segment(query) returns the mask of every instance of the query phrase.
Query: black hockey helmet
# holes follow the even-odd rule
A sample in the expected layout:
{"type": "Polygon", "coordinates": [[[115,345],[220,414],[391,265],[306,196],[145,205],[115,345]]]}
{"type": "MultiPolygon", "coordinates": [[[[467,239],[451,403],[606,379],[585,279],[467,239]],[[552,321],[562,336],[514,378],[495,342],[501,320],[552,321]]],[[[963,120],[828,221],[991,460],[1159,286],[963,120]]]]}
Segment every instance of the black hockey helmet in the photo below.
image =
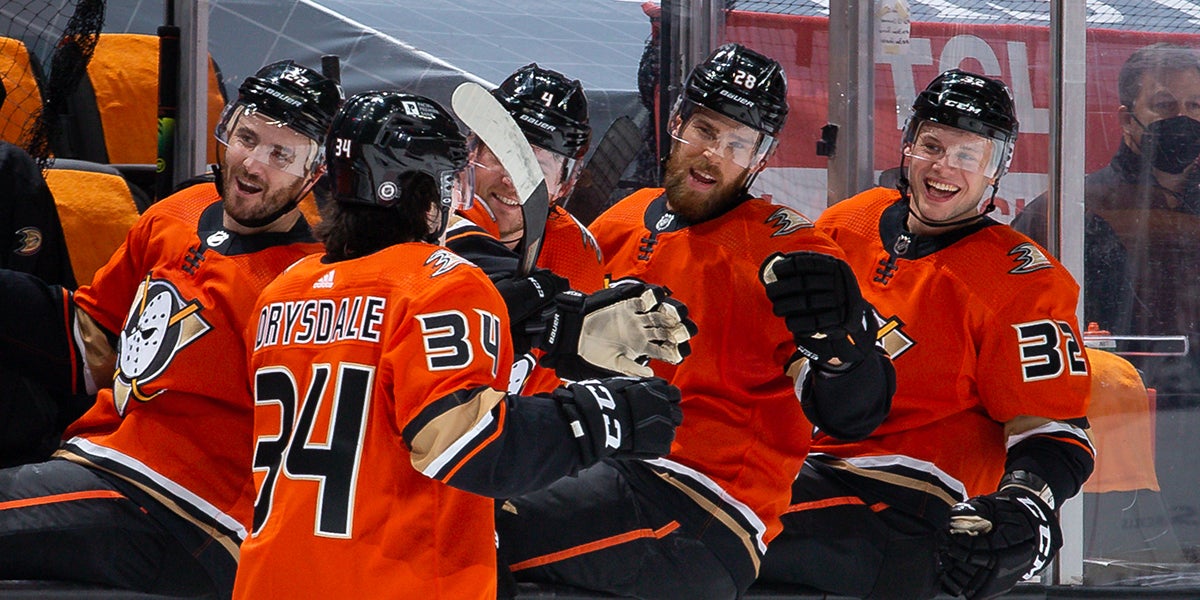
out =
{"type": "Polygon", "coordinates": [[[540,67],[535,62],[518,69],[501,83],[492,93],[516,121],[531,144],[551,151],[575,161],[579,160],[587,151],[591,136],[587,102],[582,85],[578,80],[569,79],[561,73],[540,67]]]}
{"type": "Polygon", "coordinates": [[[915,140],[921,123],[932,122],[970,132],[992,140],[995,148],[990,163],[986,168],[985,175],[998,179],[1006,173],[1010,164],[1018,133],[1018,126],[1012,94],[1007,86],[997,79],[956,69],[952,69],[939,75],[917,96],[912,106],[912,112],[904,128],[902,143],[906,148],[915,140]]]}
{"type": "Polygon", "coordinates": [[[729,43],[718,48],[703,62],[693,68],[686,80],[682,108],[685,121],[693,109],[689,104],[704,107],[730,118],[772,138],[777,138],[785,123],[788,111],[787,96],[787,81],[781,65],[776,61],[736,43],[729,43]]]}
{"type": "Polygon", "coordinates": [[[332,119],[343,99],[343,93],[339,84],[326,78],[320,73],[286,59],[264,66],[252,76],[245,79],[239,87],[237,103],[254,105],[257,111],[269,116],[313,139],[322,142],[332,119]]]}
{"type": "MultiPolygon", "coordinates": [[[[436,200],[441,212],[440,222],[425,240],[436,241],[444,229],[453,203],[455,176],[466,166],[468,153],[465,139],[453,117],[436,102],[423,96],[387,91],[371,91],[352,96],[334,117],[326,143],[326,154],[333,199],[339,203],[360,204],[406,210],[406,200],[418,200],[412,194],[418,178],[435,183],[439,196],[436,200]]],[[[425,205],[431,199],[421,198],[420,205],[425,205]]]]}
{"type": "Polygon", "coordinates": [[[296,152],[296,156],[304,158],[304,163],[294,165],[296,175],[304,176],[313,173],[323,158],[320,152],[331,121],[343,99],[343,93],[339,84],[308,68],[288,60],[268,64],[261,68],[252,76],[246,78],[239,87],[237,98],[226,106],[215,130],[215,136],[221,143],[228,145],[230,135],[239,119],[246,115],[258,115],[279,126],[285,126],[313,141],[313,151],[308,153],[296,152]]]}

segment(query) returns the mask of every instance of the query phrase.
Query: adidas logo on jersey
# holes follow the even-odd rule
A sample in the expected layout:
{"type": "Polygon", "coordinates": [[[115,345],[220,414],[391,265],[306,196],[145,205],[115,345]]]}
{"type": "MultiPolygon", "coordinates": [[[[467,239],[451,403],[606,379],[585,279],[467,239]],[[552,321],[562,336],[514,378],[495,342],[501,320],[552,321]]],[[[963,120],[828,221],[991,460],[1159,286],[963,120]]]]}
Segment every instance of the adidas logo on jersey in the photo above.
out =
{"type": "Polygon", "coordinates": [[[312,286],[313,289],[331,289],[334,285],[335,270],[331,270],[319,278],[312,286]]]}

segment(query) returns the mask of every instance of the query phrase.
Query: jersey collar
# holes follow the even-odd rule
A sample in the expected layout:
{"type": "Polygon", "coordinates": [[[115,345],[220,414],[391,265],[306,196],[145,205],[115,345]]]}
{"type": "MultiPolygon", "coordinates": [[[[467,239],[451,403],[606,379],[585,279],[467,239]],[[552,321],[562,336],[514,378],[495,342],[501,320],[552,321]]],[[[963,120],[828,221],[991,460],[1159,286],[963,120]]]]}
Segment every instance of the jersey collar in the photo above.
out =
{"type": "Polygon", "coordinates": [[[197,235],[204,247],[225,256],[249,254],[268,248],[296,243],[312,243],[316,241],[306,220],[302,215],[288,232],[267,232],[250,235],[242,235],[228,230],[223,226],[224,204],[219,201],[208,206],[202,213],[197,226],[197,235]]]}
{"type": "Polygon", "coordinates": [[[884,248],[894,257],[913,260],[928,256],[984,228],[1001,224],[989,217],[984,217],[977,222],[937,235],[919,235],[909,231],[907,226],[908,206],[904,199],[900,199],[885,209],[880,218],[880,235],[884,248]]]}

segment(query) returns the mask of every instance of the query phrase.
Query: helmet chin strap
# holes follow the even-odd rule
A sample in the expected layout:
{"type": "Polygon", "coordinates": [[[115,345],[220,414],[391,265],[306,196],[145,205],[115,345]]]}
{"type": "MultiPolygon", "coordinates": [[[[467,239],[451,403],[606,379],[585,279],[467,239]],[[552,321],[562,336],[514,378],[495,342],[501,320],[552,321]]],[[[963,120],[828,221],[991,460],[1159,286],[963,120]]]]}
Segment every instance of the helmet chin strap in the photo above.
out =
{"type": "MultiPolygon", "coordinates": [[[[312,177],[310,182],[290,201],[272,213],[263,217],[251,219],[239,218],[227,213],[228,216],[241,226],[252,229],[264,227],[274,222],[297,207],[300,202],[316,183],[318,177],[312,177]]],[[[220,197],[224,198],[224,185],[222,169],[219,164],[213,164],[212,169],[214,173],[216,188],[220,197]]]]}
{"type": "Polygon", "coordinates": [[[901,171],[897,182],[897,186],[902,198],[906,203],[909,214],[928,227],[940,228],[953,227],[971,223],[981,219],[996,209],[995,198],[998,191],[998,181],[994,183],[992,193],[988,203],[984,210],[975,215],[947,222],[931,221],[924,218],[914,209],[909,192],[909,182],[904,169],[904,162],[902,158],[901,171]]]}

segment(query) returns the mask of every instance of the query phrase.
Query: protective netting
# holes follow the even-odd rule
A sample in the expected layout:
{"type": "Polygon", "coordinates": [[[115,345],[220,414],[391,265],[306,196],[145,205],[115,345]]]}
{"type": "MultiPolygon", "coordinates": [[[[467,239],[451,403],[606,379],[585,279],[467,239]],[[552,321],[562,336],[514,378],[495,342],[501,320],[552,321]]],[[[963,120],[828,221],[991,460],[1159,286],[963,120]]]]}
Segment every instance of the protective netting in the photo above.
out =
{"type": "Polygon", "coordinates": [[[0,110],[0,139],[18,144],[43,164],[53,155],[55,141],[60,134],[60,116],[64,114],[68,97],[73,93],[84,74],[104,22],[105,0],[48,1],[44,0],[7,0],[0,4],[0,78],[5,94],[0,110]]]}

